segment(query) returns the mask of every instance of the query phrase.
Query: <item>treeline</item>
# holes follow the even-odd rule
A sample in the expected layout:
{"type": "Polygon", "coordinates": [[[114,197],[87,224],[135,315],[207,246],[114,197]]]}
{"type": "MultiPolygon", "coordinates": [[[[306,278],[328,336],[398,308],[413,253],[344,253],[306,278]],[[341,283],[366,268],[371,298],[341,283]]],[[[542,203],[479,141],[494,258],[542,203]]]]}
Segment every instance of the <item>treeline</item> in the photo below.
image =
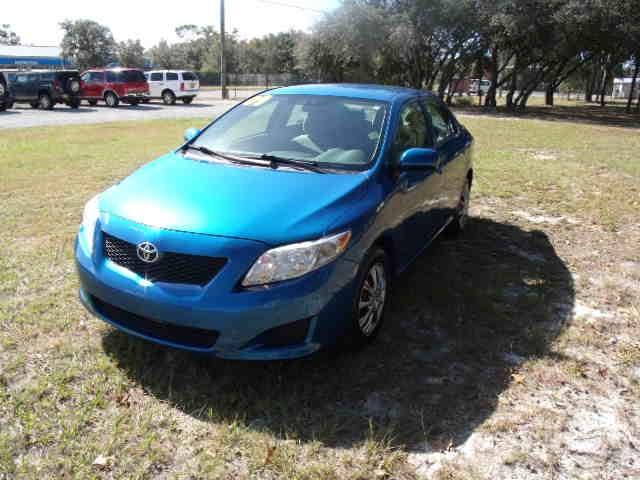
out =
{"type": "Polygon", "coordinates": [[[316,25],[302,57],[305,71],[312,72],[324,80],[345,81],[370,81],[405,85],[437,91],[441,97],[446,97],[447,88],[455,78],[480,77],[491,80],[491,87],[485,99],[486,106],[496,106],[496,90],[505,90],[507,107],[513,109],[523,109],[533,91],[544,87],[547,92],[547,103],[553,103],[553,93],[564,81],[585,91],[587,101],[591,101],[597,96],[602,103],[616,73],[621,74],[632,66],[640,64],[640,0],[352,0],[346,2],[316,25]]]}

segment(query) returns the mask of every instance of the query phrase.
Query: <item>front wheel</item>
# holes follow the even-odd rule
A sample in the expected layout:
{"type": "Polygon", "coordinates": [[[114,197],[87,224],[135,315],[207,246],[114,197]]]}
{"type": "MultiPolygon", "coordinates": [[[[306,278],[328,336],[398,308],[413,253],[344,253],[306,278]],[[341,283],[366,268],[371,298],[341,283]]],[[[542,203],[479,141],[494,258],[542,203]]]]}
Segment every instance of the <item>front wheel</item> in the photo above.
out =
{"type": "Polygon", "coordinates": [[[119,103],[119,99],[113,92],[109,92],[105,94],[105,103],[106,103],[108,107],[113,108],[117,107],[119,103]]]}
{"type": "Polygon", "coordinates": [[[447,228],[447,233],[455,235],[461,233],[465,228],[467,223],[469,210],[471,182],[467,180],[462,190],[453,220],[449,224],[447,228]]]}
{"type": "Polygon", "coordinates": [[[352,309],[351,320],[347,337],[348,347],[352,349],[360,348],[371,342],[377,335],[383,323],[386,314],[390,290],[390,264],[388,256],[382,248],[374,248],[365,258],[361,265],[360,271],[357,278],[357,287],[352,309]]]}
{"type": "Polygon", "coordinates": [[[42,93],[39,97],[39,106],[44,110],[52,110],[54,107],[54,103],[50,95],[46,93],[42,93]]]}
{"type": "Polygon", "coordinates": [[[174,105],[176,102],[176,98],[173,92],[169,90],[167,90],[162,93],[162,99],[164,104],[167,105],[174,105]]]}

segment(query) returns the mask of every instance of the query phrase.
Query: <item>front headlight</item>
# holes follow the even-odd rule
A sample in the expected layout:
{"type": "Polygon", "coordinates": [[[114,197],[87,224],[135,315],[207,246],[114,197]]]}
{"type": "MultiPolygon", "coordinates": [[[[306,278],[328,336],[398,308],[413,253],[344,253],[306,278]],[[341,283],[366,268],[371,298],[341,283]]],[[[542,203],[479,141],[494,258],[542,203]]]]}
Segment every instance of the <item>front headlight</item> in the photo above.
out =
{"type": "Polygon", "coordinates": [[[330,236],[314,241],[305,242],[278,247],[267,251],[255,262],[243,280],[242,285],[246,287],[267,284],[300,277],[329,263],[346,250],[351,237],[351,232],[347,231],[339,234],[330,236]]]}
{"type": "Polygon", "coordinates": [[[100,195],[97,195],[88,201],[84,208],[81,226],[81,232],[84,234],[86,242],[90,252],[93,252],[93,245],[95,233],[95,229],[99,216],[99,199],[100,195]]]}

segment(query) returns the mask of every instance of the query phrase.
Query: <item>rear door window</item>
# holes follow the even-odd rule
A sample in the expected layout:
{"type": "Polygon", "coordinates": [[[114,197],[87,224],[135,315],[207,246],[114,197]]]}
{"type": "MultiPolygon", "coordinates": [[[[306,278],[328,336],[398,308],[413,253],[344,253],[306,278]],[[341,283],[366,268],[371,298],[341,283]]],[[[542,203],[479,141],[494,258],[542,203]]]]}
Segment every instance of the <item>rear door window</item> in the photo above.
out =
{"type": "Polygon", "coordinates": [[[124,70],[116,73],[117,78],[119,82],[128,83],[141,82],[145,82],[146,79],[142,71],[137,70],[124,70]]]}
{"type": "Polygon", "coordinates": [[[445,142],[450,138],[457,134],[457,126],[451,114],[441,105],[434,99],[428,98],[424,100],[424,105],[431,122],[435,145],[441,144],[445,142]]]}
{"type": "Polygon", "coordinates": [[[167,72],[166,75],[166,80],[169,81],[177,81],[178,79],[178,74],[175,72],[167,72]]]}

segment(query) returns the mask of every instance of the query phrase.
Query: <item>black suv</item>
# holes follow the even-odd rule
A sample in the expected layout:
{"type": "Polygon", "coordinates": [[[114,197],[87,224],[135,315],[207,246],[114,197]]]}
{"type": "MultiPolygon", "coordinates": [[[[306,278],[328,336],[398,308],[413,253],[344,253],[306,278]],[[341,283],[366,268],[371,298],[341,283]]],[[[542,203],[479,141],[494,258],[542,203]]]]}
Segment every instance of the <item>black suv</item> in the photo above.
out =
{"type": "Polygon", "coordinates": [[[0,111],[4,111],[12,106],[13,100],[8,84],[3,73],[0,71],[0,111]]]}
{"type": "Polygon", "coordinates": [[[81,102],[80,96],[81,88],[79,75],[77,71],[66,70],[68,71],[34,71],[14,72],[8,73],[15,102],[29,103],[34,108],[40,108],[50,110],[58,103],[63,103],[75,109],[79,107],[81,102]]]}

